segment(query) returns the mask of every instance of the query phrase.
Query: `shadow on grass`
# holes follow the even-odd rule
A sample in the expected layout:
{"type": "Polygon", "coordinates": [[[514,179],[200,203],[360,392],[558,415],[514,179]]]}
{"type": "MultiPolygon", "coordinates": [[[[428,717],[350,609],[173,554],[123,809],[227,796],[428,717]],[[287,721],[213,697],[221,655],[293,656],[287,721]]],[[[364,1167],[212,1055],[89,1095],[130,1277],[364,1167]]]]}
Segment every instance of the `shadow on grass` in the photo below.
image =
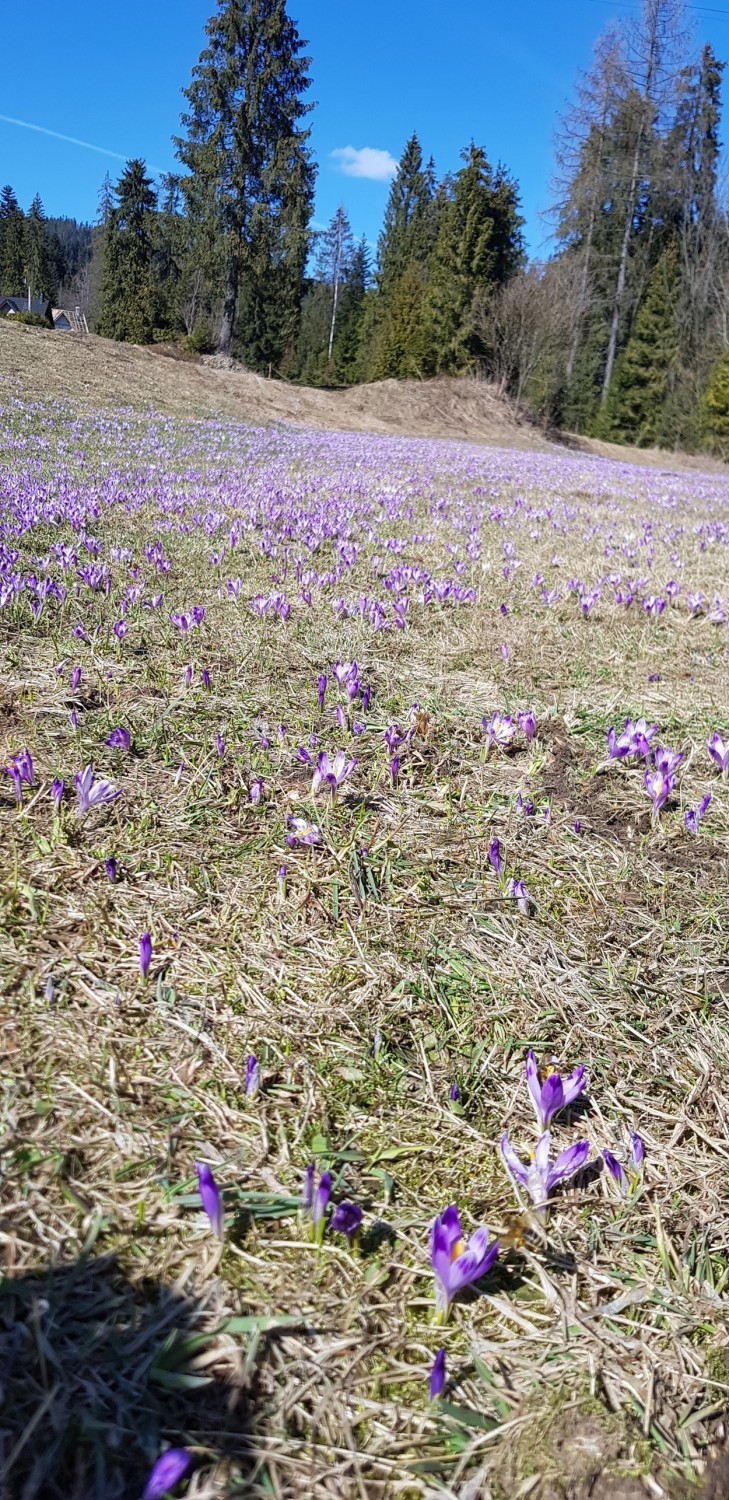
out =
{"type": "Polygon", "coordinates": [[[198,1304],[162,1283],[145,1279],[133,1282],[120,1268],[115,1255],[104,1255],[0,1281],[0,1500],[140,1500],[152,1463],[169,1445],[192,1448],[201,1467],[213,1460],[229,1460],[234,1474],[251,1473],[250,1432],[251,1393],[242,1379],[231,1378],[229,1346],[220,1345],[220,1359],[215,1359],[216,1334],[210,1332],[211,1318],[198,1304]]]}

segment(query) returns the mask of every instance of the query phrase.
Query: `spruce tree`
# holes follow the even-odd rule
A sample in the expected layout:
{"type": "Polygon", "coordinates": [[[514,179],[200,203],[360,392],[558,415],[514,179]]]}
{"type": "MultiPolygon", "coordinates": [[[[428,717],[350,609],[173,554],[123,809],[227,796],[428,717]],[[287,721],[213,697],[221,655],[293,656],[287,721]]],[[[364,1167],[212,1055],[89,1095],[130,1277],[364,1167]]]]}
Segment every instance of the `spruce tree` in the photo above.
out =
{"type": "Polygon", "coordinates": [[[11,296],[22,296],[27,290],[24,280],[24,240],[25,216],[20,208],[14,191],[10,185],[6,185],[0,193],[0,294],[11,296]]]}
{"type": "Polygon", "coordinates": [[[123,341],[146,343],[151,341],[158,316],[158,297],[155,269],[155,223],[157,196],[143,160],[133,159],[128,162],[114,190],[116,201],[105,229],[103,257],[101,310],[97,331],[103,336],[123,341]]]}
{"type": "Polygon", "coordinates": [[[463,154],[464,165],[451,183],[444,184],[439,199],[439,231],[433,255],[424,315],[425,323],[424,335],[429,365],[434,370],[457,374],[478,364],[486,351],[478,328],[483,325],[483,310],[490,296],[520,270],[524,257],[522,226],[517,187],[501,167],[494,173],[482,148],[472,145],[463,154]]]}
{"type": "Polygon", "coordinates": [[[609,399],[604,408],[599,428],[599,435],[644,446],[659,444],[669,446],[675,441],[671,404],[671,396],[677,380],[679,365],[679,345],[676,311],[680,291],[681,271],[678,242],[675,238],[661,256],[650,278],[646,293],[635,320],[631,336],[617,364],[609,399]]]}
{"type": "Polygon", "coordinates": [[[25,223],[24,246],[24,280],[32,293],[33,297],[51,299],[55,290],[53,268],[44,212],[40,196],[36,195],[33,200],[25,223]]]}
{"type": "Polygon", "coordinates": [[[333,355],[332,376],[336,384],[352,384],[361,378],[362,328],[365,303],[371,278],[371,258],[366,239],[362,237],[353,252],[347,271],[341,297],[333,355]]]}
{"type": "Polygon", "coordinates": [[[434,208],[435,188],[435,174],[432,160],[424,167],[422,151],[417,135],[413,134],[406,144],[394,179],[391,186],[385,211],[383,228],[378,241],[377,262],[377,286],[385,296],[411,263],[425,270],[435,241],[436,225],[434,208]]]}
{"type": "MultiPolygon", "coordinates": [[[[218,10],[206,24],[207,42],[185,94],[190,106],[182,121],[186,134],[176,140],[178,155],[191,176],[182,181],[191,220],[207,219],[218,247],[223,306],[218,346],[223,354],[231,351],[241,285],[246,294],[250,318],[252,285],[271,276],[286,300],[276,333],[293,349],[308,243],[308,225],[312,210],[315,170],[308,144],[309,130],[301,124],[311,107],[303,101],[310,84],[309,66],[297,28],[287,14],[285,0],[218,0],[218,10]]],[[[277,311],[276,305],[270,305],[264,326],[277,311]]]]}

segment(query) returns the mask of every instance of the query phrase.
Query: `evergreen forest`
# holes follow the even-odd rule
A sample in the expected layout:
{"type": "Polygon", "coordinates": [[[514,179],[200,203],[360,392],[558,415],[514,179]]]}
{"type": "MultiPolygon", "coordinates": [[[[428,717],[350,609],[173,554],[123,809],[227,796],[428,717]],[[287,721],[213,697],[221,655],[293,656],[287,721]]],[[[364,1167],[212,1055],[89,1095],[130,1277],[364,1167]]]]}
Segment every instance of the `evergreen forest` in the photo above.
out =
{"type": "Polygon", "coordinates": [[[465,143],[460,160],[442,175],[417,130],[403,143],[376,247],[355,235],[343,203],[325,229],[312,227],[317,166],[310,143],[312,62],[285,0],[218,0],[189,82],[175,150],[180,170],[155,180],[142,160],[128,160],[117,182],[103,181],[95,225],[46,216],[39,196],[24,211],[10,185],[0,192],[0,294],[43,296],[60,305],[80,304],[97,334],[120,340],[179,344],[193,354],[217,353],[274,378],[332,387],[367,381],[472,374],[494,382],[547,429],[563,428],[621,442],[729,452],[729,215],[720,184],[723,63],[708,44],[696,41],[681,0],[641,0],[641,12],[604,32],[556,130],[547,259],[527,259],[518,183],[505,165],[491,160],[487,143],[465,143]]]}

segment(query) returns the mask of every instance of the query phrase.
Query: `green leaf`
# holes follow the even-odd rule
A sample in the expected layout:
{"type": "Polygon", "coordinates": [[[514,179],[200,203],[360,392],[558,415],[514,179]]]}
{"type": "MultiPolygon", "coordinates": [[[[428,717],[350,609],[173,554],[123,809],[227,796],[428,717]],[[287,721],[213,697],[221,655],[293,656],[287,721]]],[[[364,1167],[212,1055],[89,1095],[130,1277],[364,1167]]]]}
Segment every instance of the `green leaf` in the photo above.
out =
{"type": "Polygon", "coordinates": [[[235,1334],[252,1333],[262,1333],[284,1328],[301,1327],[304,1320],[301,1315],[286,1316],[264,1315],[251,1315],[247,1316],[235,1316],[225,1321],[215,1332],[220,1333],[235,1334]]]}

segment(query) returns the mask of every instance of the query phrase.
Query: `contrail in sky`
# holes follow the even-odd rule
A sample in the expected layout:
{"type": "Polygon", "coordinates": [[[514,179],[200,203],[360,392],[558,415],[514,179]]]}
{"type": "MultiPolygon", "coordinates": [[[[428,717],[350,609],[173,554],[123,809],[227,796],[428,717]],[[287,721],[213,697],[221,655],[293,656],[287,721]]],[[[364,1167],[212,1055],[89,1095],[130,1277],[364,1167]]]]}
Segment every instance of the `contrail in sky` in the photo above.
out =
{"type": "MultiPolygon", "coordinates": [[[[58,140],[114,158],[120,161],[127,161],[128,157],[114,151],[26,121],[0,114],[0,121],[6,123],[33,131],[58,140]]],[[[166,170],[147,162],[148,167],[155,173],[161,173],[166,170]]]]}

